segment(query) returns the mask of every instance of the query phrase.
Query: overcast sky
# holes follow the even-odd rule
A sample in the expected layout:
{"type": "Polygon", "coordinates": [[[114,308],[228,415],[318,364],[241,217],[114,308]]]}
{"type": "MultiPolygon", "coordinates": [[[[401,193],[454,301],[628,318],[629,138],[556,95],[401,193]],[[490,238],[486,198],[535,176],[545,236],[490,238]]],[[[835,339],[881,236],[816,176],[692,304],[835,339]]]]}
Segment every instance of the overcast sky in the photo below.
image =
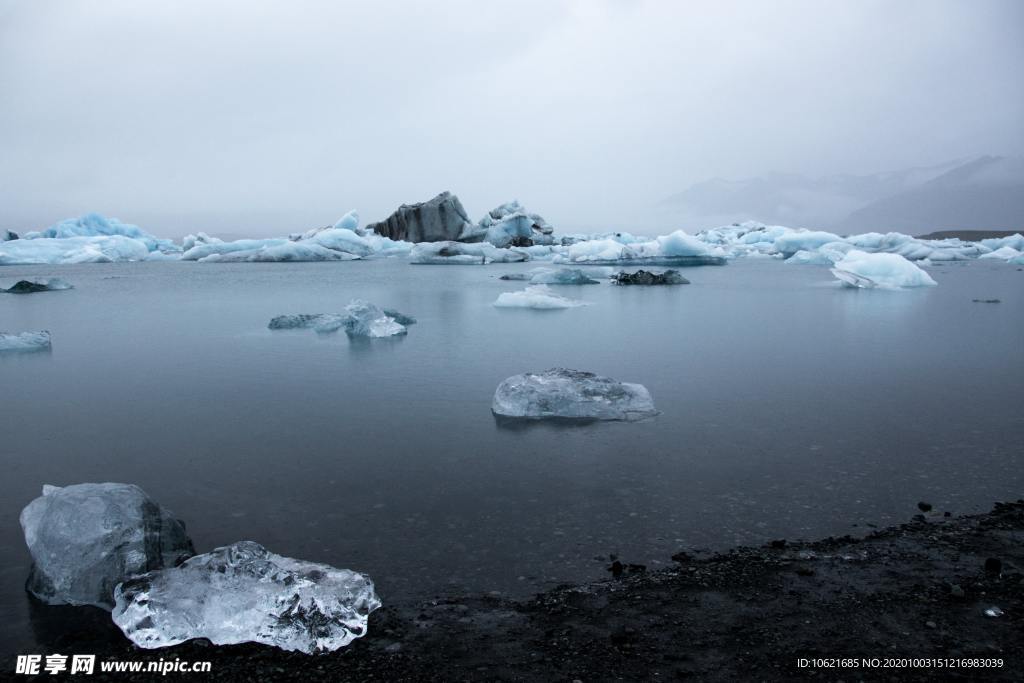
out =
{"type": "Polygon", "coordinates": [[[495,205],[515,197],[562,229],[606,228],[641,229],[650,206],[694,182],[712,177],[742,178],[774,170],[814,174],[882,171],[978,154],[1024,154],[1024,3],[1017,0],[820,0],[785,2],[443,0],[431,2],[90,1],[0,0],[0,228],[38,229],[65,217],[96,210],[171,237],[198,230],[251,235],[281,234],[329,223],[353,207],[365,222],[381,219],[400,203],[423,200],[447,188],[458,194],[474,220],[495,205]]]}

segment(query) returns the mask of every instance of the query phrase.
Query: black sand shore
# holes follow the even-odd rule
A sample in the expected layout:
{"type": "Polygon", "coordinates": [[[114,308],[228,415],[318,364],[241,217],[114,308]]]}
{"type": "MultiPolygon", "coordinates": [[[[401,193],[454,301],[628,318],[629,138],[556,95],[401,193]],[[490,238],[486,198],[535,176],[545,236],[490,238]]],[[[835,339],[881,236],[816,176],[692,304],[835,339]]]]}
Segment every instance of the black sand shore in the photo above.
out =
{"type": "MultiPolygon", "coordinates": [[[[369,635],[342,651],[324,656],[304,656],[256,646],[216,647],[195,643],[157,651],[137,650],[122,638],[97,609],[89,637],[108,644],[100,650],[100,659],[213,661],[210,674],[93,674],[97,680],[165,680],[187,676],[214,681],[436,681],[772,680],[789,679],[857,680],[1020,680],[1024,653],[1024,500],[976,516],[947,517],[935,511],[860,539],[848,537],[740,549],[704,558],[678,554],[674,568],[652,572],[622,564],[620,577],[596,583],[562,587],[521,602],[485,597],[437,601],[414,607],[386,607],[371,615],[369,635]],[[799,660],[854,658],[857,666],[837,667],[820,662],[801,667],[799,660]],[[906,659],[941,658],[944,663],[907,667],[906,659]],[[979,668],[984,660],[1002,660],[1002,667],[979,668]],[[994,606],[1003,612],[999,617],[984,614],[994,606]]],[[[52,633],[52,652],[64,652],[82,634],[52,621],[55,613],[43,608],[38,628],[52,633]]]]}

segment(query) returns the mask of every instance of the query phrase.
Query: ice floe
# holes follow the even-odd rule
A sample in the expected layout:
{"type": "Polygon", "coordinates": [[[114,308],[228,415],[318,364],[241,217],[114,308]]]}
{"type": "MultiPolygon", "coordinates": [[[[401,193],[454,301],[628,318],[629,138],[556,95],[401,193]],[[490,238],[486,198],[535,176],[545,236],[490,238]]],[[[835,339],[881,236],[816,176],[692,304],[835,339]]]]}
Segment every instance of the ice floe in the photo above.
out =
{"type": "Polygon", "coordinates": [[[51,347],[51,335],[47,330],[40,331],[17,333],[10,333],[0,332],[0,353],[7,352],[24,352],[49,350],[51,347]]]}
{"type": "Polygon", "coordinates": [[[837,262],[831,271],[844,285],[860,288],[872,288],[895,289],[924,286],[933,286],[937,284],[928,273],[901,255],[889,253],[869,253],[852,249],[842,260],[837,262]]]}
{"type": "Polygon", "coordinates": [[[513,292],[507,292],[500,294],[493,304],[497,307],[510,308],[526,308],[544,310],[564,309],[588,305],[586,302],[568,298],[557,294],[547,285],[532,285],[521,291],[513,292]]]}
{"type": "Polygon", "coordinates": [[[560,368],[554,368],[540,373],[526,373],[507,378],[497,387],[492,404],[492,411],[499,416],[513,418],[559,418],[605,420],[638,420],[658,414],[648,390],[642,385],[621,382],[589,372],[560,368]]]}
{"type": "Polygon", "coordinates": [[[175,645],[198,637],[219,645],[253,642],[308,654],[335,651],[367,633],[368,615],[382,604],[369,577],[361,573],[274,554],[256,542],[242,541],[188,559],[181,566],[148,572],[120,583],[114,592],[113,622],[138,646],[150,649],[175,645]]]}
{"type": "Polygon", "coordinates": [[[391,309],[382,308],[356,298],[347,305],[343,313],[293,314],[275,316],[267,326],[273,330],[310,328],[319,333],[331,333],[343,328],[350,337],[380,338],[407,334],[407,326],[417,323],[415,318],[391,309]]]}

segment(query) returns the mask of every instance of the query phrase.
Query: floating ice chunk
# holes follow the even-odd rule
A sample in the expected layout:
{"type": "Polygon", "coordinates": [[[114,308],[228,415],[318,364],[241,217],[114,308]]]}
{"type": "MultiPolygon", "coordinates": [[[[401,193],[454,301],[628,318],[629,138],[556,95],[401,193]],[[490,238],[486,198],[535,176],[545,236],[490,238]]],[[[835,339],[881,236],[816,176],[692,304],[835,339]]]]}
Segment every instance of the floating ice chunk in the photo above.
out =
{"type": "Polygon", "coordinates": [[[114,603],[114,587],[129,577],[153,569],[173,566],[193,554],[193,547],[182,522],[173,517],[172,513],[152,500],[138,486],[116,483],[88,483],[62,487],[44,486],[42,495],[23,508],[20,519],[27,545],[34,562],[26,588],[36,597],[49,604],[92,605],[110,610],[114,603]]]}
{"type": "Polygon", "coordinates": [[[439,265],[482,265],[494,262],[520,262],[527,261],[529,257],[526,253],[513,249],[499,248],[485,242],[481,243],[464,243],[448,241],[417,243],[412,250],[410,262],[414,264],[439,265]]]}
{"type": "Polygon", "coordinates": [[[22,239],[0,243],[0,265],[103,263],[144,260],[149,252],[145,243],[128,237],[115,235],[113,236],[22,239]]]}
{"type": "Polygon", "coordinates": [[[11,230],[0,230],[0,242],[11,241],[19,239],[19,235],[11,230]]]}
{"type": "Polygon", "coordinates": [[[980,241],[981,245],[993,250],[1008,246],[1024,253],[1024,236],[1020,233],[1016,233],[1012,235],[999,238],[984,239],[980,241]]]}
{"type": "Polygon", "coordinates": [[[6,333],[0,332],[0,352],[39,351],[51,349],[51,341],[50,332],[45,331],[17,333],[6,333]]]}
{"type": "Polygon", "coordinates": [[[574,285],[595,284],[599,284],[599,281],[590,277],[585,270],[577,268],[573,269],[567,268],[553,270],[551,269],[544,269],[537,272],[530,278],[530,282],[534,284],[574,285]]]}
{"type": "Polygon", "coordinates": [[[612,280],[617,284],[622,285],[675,285],[690,284],[690,281],[683,277],[678,271],[672,270],[666,270],[665,272],[658,274],[643,270],[639,270],[633,273],[622,272],[612,276],[612,280]]]}
{"type": "Polygon", "coordinates": [[[475,225],[467,225],[459,239],[469,241],[476,241],[482,239],[497,247],[506,247],[511,246],[522,247],[553,244],[553,227],[537,214],[528,212],[518,201],[512,201],[494,208],[475,225]]]}
{"type": "Polygon", "coordinates": [[[832,265],[836,262],[842,260],[847,253],[852,250],[852,246],[844,242],[834,242],[823,245],[817,249],[811,251],[805,250],[801,250],[784,260],[789,264],[814,265],[832,265]]]}
{"type": "Polygon", "coordinates": [[[587,302],[572,299],[555,294],[547,285],[530,285],[524,291],[512,292],[501,293],[492,305],[497,307],[516,308],[528,308],[544,310],[564,309],[587,305],[587,302]]]}
{"type": "Polygon", "coordinates": [[[254,642],[309,654],[334,651],[366,634],[369,614],[382,605],[368,576],[352,571],[280,556],[251,541],[241,541],[192,558],[175,568],[153,571],[127,580],[116,587],[113,621],[136,645],[149,649],[169,646],[203,637],[218,645],[254,642]]]}
{"type": "Polygon", "coordinates": [[[992,259],[1010,261],[1022,255],[1021,252],[1014,248],[1009,246],[1003,246],[991,252],[982,255],[977,258],[982,259],[992,259]]]}
{"type": "Polygon", "coordinates": [[[381,338],[407,334],[407,328],[376,305],[360,300],[353,300],[346,308],[346,313],[343,322],[347,335],[353,337],[381,338]]]}
{"type": "Polygon", "coordinates": [[[564,260],[573,263],[597,265],[659,265],[680,266],[703,265],[724,265],[726,261],[724,257],[725,253],[720,247],[710,245],[682,231],[677,231],[669,235],[662,236],[646,242],[642,241],[625,243],[619,237],[594,240],[579,241],[571,244],[565,257],[556,257],[556,262],[564,260]]]}
{"type": "Polygon", "coordinates": [[[852,250],[830,270],[842,282],[850,287],[895,289],[909,287],[932,286],[937,284],[929,274],[900,255],[888,253],[868,253],[857,250],[852,250]]]}
{"type": "Polygon", "coordinates": [[[80,237],[119,236],[127,237],[144,243],[148,251],[154,251],[158,248],[174,252],[177,248],[171,240],[157,238],[151,234],[134,225],[123,223],[115,218],[108,218],[96,213],[90,213],[77,218],[62,220],[46,230],[26,233],[23,239],[29,240],[41,238],[54,238],[59,239],[80,237]]]}
{"type": "Polygon", "coordinates": [[[60,278],[49,278],[45,280],[39,279],[21,280],[5,290],[0,287],[0,291],[6,291],[7,293],[16,294],[33,293],[47,291],[59,291],[73,289],[72,285],[60,278]]]}
{"type": "Polygon", "coordinates": [[[355,337],[383,337],[407,334],[406,326],[417,323],[415,318],[391,309],[381,308],[374,305],[357,299],[352,301],[346,308],[344,313],[293,314],[277,316],[270,321],[268,329],[313,329],[319,333],[329,333],[344,328],[349,335],[355,337]]]}
{"type": "Polygon", "coordinates": [[[528,373],[509,377],[498,386],[492,404],[492,411],[498,416],[524,418],[564,418],[610,420],[638,420],[658,414],[647,388],[639,384],[622,383],[593,373],[562,368],[554,368],[541,373],[528,373]]]}

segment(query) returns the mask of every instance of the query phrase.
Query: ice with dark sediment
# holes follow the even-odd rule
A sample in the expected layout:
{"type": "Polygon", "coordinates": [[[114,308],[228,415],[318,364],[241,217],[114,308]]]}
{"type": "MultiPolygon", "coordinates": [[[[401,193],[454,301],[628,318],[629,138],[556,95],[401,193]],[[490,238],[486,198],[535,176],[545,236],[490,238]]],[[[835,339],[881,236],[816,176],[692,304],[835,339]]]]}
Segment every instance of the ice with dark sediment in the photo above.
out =
{"type": "Polygon", "coordinates": [[[135,485],[119,483],[84,483],[61,487],[44,485],[42,495],[31,502],[21,511],[20,520],[27,546],[34,562],[26,587],[35,597],[49,604],[91,605],[110,610],[114,603],[113,591],[116,585],[127,578],[154,569],[173,566],[194,554],[193,546],[185,531],[184,524],[135,485]]]}
{"type": "Polygon", "coordinates": [[[555,368],[539,373],[529,373],[512,376],[500,383],[494,395],[492,406],[493,413],[499,417],[536,419],[553,418],[632,421],[652,417],[658,413],[648,390],[641,384],[625,383],[589,372],[562,368],[555,368]]]}
{"type": "Polygon", "coordinates": [[[154,571],[126,580],[115,588],[113,622],[140,648],[164,647],[203,637],[217,645],[253,642],[308,654],[335,651],[367,633],[368,614],[382,605],[368,576],[354,571],[276,555],[254,541],[242,541],[191,558],[178,567],[154,571]]]}
{"type": "Polygon", "coordinates": [[[329,333],[344,329],[349,336],[376,338],[407,334],[407,326],[417,323],[415,318],[392,309],[382,308],[370,303],[357,299],[348,304],[343,313],[292,314],[275,316],[268,325],[269,329],[277,330],[288,329],[313,329],[319,333],[329,333]]]}

